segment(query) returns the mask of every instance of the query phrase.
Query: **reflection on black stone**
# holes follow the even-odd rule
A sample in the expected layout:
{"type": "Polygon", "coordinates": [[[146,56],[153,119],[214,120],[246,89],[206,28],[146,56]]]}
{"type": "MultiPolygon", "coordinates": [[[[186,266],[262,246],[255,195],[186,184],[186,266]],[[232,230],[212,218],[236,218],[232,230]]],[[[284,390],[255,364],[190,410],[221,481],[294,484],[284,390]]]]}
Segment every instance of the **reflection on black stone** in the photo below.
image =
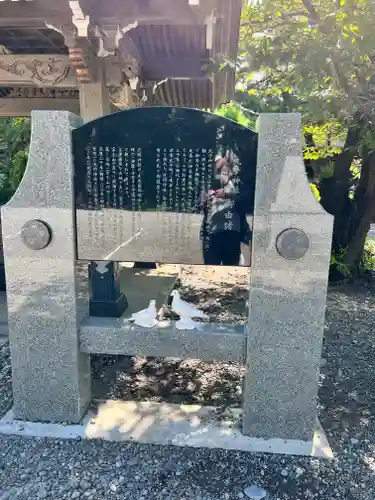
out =
{"type": "Polygon", "coordinates": [[[77,245],[79,259],[151,261],[192,264],[239,265],[242,244],[248,244],[251,239],[251,230],[245,218],[253,212],[255,181],[257,136],[254,132],[221,117],[197,110],[164,108],[141,108],[110,115],[86,124],[73,132],[73,148],[75,159],[75,194],[77,213],[77,245]]]}
{"type": "Polygon", "coordinates": [[[215,163],[215,180],[212,188],[202,192],[198,201],[198,205],[203,214],[203,220],[201,230],[204,263],[208,265],[219,265],[234,266],[239,265],[241,253],[241,243],[248,244],[251,238],[251,231],[246,220],[246,215],[242,198],[239,188],[240,165],[238,161],[228,151],[225,155],[217,157],[215,163]]]}

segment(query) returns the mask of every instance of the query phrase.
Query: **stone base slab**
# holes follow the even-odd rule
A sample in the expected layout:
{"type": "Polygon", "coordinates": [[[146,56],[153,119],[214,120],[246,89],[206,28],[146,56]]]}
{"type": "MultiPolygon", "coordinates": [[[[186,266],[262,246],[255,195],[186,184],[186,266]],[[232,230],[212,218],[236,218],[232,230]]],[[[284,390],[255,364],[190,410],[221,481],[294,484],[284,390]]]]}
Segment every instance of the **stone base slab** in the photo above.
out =
{"type": "Polygon", "coordinates": [[[245,436],[240,432],[240,424],[242,413],[241,409],[228,409],[224,412],[219,412],[219,408],[149,402],[128,402],[109,400],[99,404],[96,410],[88,413],[80,425],[68,425],[15,421],[11,410],[0,421],[0,434],[61,439],[95,439],[163,445],[188,446],[199,448],[215,448],[248,452],[309,456],[332,459],[333,455],[325,434],[318,421],[312,442],[296,440],[287,440],[275,438],[267,440],[245,436]]]}

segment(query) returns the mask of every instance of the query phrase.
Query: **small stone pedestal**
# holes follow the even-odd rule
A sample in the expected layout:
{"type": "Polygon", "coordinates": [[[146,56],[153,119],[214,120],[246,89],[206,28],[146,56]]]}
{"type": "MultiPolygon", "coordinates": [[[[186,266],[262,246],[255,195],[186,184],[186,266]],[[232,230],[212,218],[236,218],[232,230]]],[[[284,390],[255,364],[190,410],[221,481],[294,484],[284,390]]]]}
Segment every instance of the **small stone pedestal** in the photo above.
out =
{"type": "Polygon", "coordinates": [[[120,272],[119,263],[113,262],[98,261],[96,262],[91,262],[89,266],[90,292],[90,316],[103,317],[121,317],[128,307],[128,302],[126,296],[120,292],[120,272]]]}

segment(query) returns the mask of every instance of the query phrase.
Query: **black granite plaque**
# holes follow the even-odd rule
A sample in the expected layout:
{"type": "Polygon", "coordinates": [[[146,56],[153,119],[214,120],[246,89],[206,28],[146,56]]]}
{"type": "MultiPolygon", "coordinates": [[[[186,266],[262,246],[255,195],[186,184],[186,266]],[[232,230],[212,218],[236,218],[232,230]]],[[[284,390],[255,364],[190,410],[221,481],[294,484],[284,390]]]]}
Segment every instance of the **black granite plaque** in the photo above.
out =
{"type": "Polygon", "coordinates": [[[250,241],[255,187],[257,146],[257,133],[217,115],[192,109],[165,107],[144,107],[120,112],[94,120],[73,131],[73,149],[75,165],[75,191],[78,258],[84,260],[102,260],[221,265],[239,265],[241,259],[240,250],[246,253],[250,241]]]}

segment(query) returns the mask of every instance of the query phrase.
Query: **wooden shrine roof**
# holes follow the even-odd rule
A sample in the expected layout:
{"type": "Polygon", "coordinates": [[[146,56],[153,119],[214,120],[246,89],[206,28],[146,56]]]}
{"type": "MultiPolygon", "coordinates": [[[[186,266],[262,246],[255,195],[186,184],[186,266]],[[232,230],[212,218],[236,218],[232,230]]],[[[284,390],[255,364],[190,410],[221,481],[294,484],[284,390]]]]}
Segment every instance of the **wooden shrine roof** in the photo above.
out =
{"type": "MultiPolygon", "coordinates": [[[[208,64],[223,56],[235,58],[237,50],[241,0],[83,0],[76,1],[59,0],[0,0],[0,50],[0,87],[8,88],[13,85],[13,78],[5,79],[7,69],[18,55],[29,56],[35,60],[44,55],[70,57],[64,29],[72,24],[72,13],[79,6],[82,17],[90,17],[89,35],[101,30],[105,33],[113,32],[119,26],[125,26],[136,22],[137,26],[126,34],[134,45],[140,60],[140,77],[142,81],[157,84],[154,90],[154,104],[168,104],[193,107],[211,107],[221,101],[230,98],[234,83],[234,74],[230,71],[213,78],[211,73],[206,70],[208,64]],[[207,18],[215,17],[213,37],[208,41],[207,18]]],[[[15,83],[20,86],[31,86],[30,81],[19,79],[15,83]]],[[[125,49],[125,40],[120,40],[118,50],[125,49]]]]}
{"type": "MultiPolygon", "coordinates": [[[[1,18],[0,20],[0,45],[4,46],[10,53],[17,54],[68,54],[68,48],[66,47],[63,35],[54,30],[43,27],[38,27],[1,26],[1,18]]],[[[0,13],[1,11],[1,2],[0,4],[0,13]]]]}

